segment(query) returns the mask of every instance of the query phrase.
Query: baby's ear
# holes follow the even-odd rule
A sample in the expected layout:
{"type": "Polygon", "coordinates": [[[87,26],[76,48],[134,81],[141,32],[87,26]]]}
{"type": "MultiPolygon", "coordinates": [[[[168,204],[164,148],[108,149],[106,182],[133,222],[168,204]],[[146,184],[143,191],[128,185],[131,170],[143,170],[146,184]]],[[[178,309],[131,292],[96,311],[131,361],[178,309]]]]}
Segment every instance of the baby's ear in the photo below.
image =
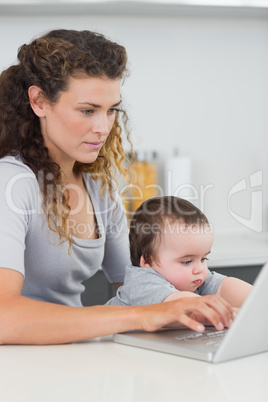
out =
{"type": "Polygon", "coordinates": [[[140,259],[140,267],[147,268],[151,268],[151,258],[149,258],[149,261],[144,259],[144,258],[143,254],[140,259]]]}

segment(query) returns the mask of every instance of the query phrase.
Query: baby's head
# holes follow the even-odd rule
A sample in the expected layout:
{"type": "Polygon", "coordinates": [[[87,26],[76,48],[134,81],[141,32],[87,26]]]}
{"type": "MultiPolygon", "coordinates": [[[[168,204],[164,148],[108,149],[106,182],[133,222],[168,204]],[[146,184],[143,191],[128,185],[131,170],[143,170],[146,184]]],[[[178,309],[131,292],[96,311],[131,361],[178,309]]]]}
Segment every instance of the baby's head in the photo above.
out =
{"type": "Polygon", "coordinates": [[[163,276],[179,290],[184,290],[193,291],[203,283],[207,275],[207,270],[206,257],[209,253],[212,245],[213,238],[211,228],[206,217],[198,208],[188,201],[174,196],[165,196],[163,197],[156,197],[146,200],[136,211],[130,223],[130,233],[129,233],[131,257],[132,264],[136,266],[146,267],[150,267],[154,269],[163,276]]]}

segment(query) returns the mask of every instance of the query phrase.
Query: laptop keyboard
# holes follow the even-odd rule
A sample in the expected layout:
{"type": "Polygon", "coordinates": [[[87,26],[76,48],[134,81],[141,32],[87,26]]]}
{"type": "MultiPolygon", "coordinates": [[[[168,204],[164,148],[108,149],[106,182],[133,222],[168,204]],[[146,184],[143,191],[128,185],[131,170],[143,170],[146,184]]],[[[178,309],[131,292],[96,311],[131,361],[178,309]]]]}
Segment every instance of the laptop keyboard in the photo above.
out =
{"type": "Polygon", "coordinates": [[[221,331],[215,331],[207,330],[202,333],[193,332],[193,333],[186,335],[178,336],[174,338],[177,340],[182,341],[188,343],[193,343],[198,341],[198,343],[202,343],[208,346],[211,346],[216,347],[220,345],[227,332],[227,329],[225,329],[221,331]]]}

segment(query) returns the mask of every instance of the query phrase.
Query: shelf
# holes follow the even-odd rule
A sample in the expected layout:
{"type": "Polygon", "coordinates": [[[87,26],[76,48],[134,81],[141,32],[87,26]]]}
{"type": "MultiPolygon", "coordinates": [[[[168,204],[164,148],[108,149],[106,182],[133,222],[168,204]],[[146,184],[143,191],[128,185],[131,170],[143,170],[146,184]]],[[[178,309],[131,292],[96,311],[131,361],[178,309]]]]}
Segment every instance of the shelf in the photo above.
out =
{"type": "Polygon", "coordinates": [[[49,0],[45,1],[32,0],[0,0],[0,15],[5,16],[59,15],[80,15],[87,14],[96,15],[119,16],[170,17],[186,16],[223,17],[247,17],[268,18],[268,6],[261,7],[238,5],[236,6],[212,5],[187,4],[182,1],[173,2],[175,0],[154,2],[150,1],[136,1],[132,0],[126,1],[101,1],[97,2],[88,0],[88,1],[49,0]]]}
{"type": "Polygon", "coordinates": [[[240,234],[219,234],[214,236],[214,241],[209,259],[209,267],[223,267],[250,266],[263,265],[268,259],[268,237],[267,233],[263,234],[250,235],[240,234]]]}

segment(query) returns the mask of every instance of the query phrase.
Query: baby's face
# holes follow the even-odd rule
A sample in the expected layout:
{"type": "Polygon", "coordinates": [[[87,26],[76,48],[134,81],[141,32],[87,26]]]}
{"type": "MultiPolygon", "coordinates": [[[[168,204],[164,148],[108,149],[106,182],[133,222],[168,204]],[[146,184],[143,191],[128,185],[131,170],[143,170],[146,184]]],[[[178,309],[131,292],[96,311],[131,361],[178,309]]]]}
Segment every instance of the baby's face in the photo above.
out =
{"type": "Polygon", "coordinates": [[[152,262],[151,267],[164,277],[177,289],[181,291],[187,291],[194,292],[205,280],[207,276],[207,257],[210,252],[213,241],[213,237],[211,229],[208,225],[196,225],[186,226],[177,222],[173,223],[167,222],[161,234],[160,243],[157,249],[157,260],[152,262]]]}

